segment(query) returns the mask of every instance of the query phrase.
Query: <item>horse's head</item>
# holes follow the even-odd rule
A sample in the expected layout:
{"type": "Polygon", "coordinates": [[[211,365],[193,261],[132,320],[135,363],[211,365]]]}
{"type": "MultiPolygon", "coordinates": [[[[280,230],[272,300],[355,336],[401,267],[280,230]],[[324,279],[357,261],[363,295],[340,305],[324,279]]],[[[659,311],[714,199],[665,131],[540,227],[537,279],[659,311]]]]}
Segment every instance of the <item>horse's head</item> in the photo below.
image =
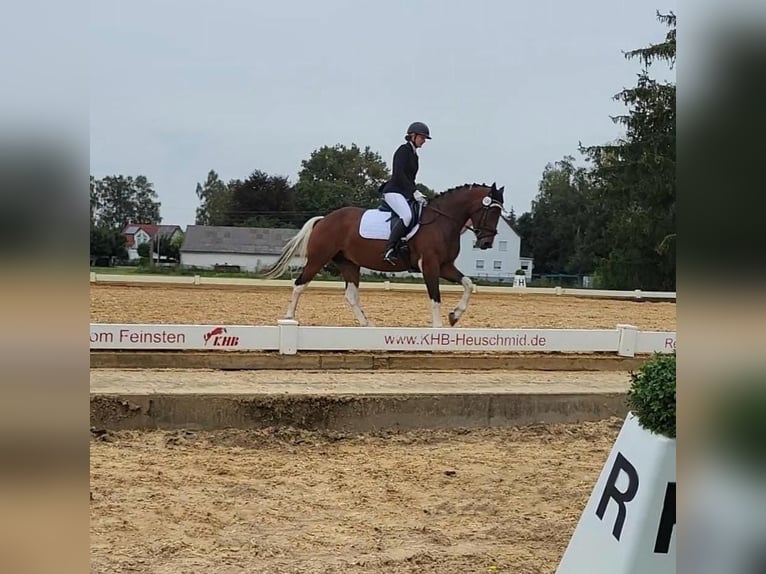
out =
{"type": "Polygon", "coordinates": [[[503,198],[504,186],[499,188],[493,182],[492,186],[473,186],[470,191],[472,195],[470,210],[470,218],[473,230],[476,235],[476,245],[479,249],[486,250],[493,246],[499,220],[503,207],[503,198]]]}

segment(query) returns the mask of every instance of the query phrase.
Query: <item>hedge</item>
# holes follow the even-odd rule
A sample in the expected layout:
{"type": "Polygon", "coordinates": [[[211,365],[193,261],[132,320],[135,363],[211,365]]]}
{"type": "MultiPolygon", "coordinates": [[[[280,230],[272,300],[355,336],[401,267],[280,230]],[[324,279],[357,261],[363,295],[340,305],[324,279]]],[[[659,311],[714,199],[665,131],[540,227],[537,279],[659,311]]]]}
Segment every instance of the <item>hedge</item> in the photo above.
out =
{"type": "Polygon", "coordinates": [[[638,419],[640,426],[651,432],[671,438],[676,439],[676,354],[655,354],[643,364],[637,372],[631,372],[631,385],[627,395],[627,403],[629,408],[638,419]]]}

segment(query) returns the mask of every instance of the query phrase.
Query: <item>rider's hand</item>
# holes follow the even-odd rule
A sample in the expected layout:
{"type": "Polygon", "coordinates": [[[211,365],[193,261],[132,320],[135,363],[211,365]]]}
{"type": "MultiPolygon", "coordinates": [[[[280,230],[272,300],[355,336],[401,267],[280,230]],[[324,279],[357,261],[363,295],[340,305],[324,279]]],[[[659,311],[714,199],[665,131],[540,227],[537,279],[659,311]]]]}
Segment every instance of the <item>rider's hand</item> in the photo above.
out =
{"type": "Polygon", "coordinates": [[[425,196],[418,190],[415,190],[413,194],[415,200],[422,204],[425,204],[427,200],[425,196]]]}

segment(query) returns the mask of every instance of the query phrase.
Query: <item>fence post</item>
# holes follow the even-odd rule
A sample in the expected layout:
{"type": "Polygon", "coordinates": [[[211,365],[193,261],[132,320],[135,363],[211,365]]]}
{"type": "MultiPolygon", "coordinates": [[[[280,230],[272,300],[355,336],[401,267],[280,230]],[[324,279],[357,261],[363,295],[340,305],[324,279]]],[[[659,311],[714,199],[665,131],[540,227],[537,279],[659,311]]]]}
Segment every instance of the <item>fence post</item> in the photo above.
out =
{"type": "Polygon", "coordinates": [[[634,357],[636,348],[639,330],[636,326],[625,324],[618,324],[617,328],[619,332],[618,347],[618,354],[622,356],[634,357]]]}
{"type": "Polygon", "coordinates": [[[297,354],[298,346],[298,321],[288,319],[278,320],[279,330],[279,353],[291,355],[297,354]]]}

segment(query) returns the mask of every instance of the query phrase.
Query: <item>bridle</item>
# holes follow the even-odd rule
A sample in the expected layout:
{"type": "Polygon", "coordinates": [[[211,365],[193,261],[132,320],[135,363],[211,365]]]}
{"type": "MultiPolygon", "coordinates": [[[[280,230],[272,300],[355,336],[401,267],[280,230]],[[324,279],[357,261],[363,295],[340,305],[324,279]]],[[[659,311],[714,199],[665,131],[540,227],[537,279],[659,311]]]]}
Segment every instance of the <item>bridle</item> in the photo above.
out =
{"type": "MultiPolygon", "coordinates": [[[[494,208],[503,209],[503,205],[493,198],[490,193],[482,199],[482,206],[478,209],[469,214],[469,220],[473,221],[474,215],[481,211],[483,212],[479,223],[476,227],[468,225],[465,227],[475,234],[477,241],[488,236],[494,237],[498,233],[497,229],[490,229],[484,225],[488,216],[490,209],[494,208]],[[480,233],[484,233],[483,237],[480,233]]],[[[465,222],[459,220],[452,216],[428,204],[428,208],[438,214],[446,217],[462,226],[465,222]]],[[[436,218],[433,219],[429,224],[435,222],[436,218]]],[[[421,226],[428,225],[421,222],[421,226]]]]}

